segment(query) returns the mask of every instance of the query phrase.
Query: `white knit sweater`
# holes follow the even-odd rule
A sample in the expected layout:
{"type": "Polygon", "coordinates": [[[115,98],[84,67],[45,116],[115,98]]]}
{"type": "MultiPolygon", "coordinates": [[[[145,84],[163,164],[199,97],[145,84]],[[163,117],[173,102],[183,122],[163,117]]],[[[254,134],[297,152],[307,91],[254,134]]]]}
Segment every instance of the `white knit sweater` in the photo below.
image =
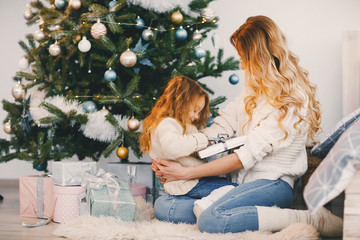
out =
{"type": "MultiPolygon", "coordinates": [[[[304,132],[309,125],[303,121],[298,125],[298,129],[294,129],[294,125],[299,119],[294,112],[296,107],[290,107],[288,113],[282,122],[282,126],[288,131],[288,135],[286,139],[282,140],[285,135],[282,129],[279,128],[277,120],[279,117],[279,113],[276,108],[267,103],[264,99],[259,99],[256,104],[256,108],[253,113],[251,122],[247,123],[242,134],[242,128],[248,119],[244,106],[244,98],[248,95],[244,87],[239,96],[235,101],[230,103],[221,111],[219,111],[220,116],[214,119],[214,124],[210,127],[203,130],[206,135],[210,137],[216,137],[218,133],[225,133],[234,136],[247,135],[247,139],[244,145],[234,151],[238,156],[244,167],[245,168],[239,170],[237,179],[239,184],[252,181],[259,179],[266,179],[275,180],[280,178],[287,182],[293,187],[294,181],[306,172],[307,168],[307,158],[305,145],[307,136],[304,132]]],[[[307,115],[308,98],[303,94],[305,102],[304,107],[300,113],[303,117],[307,115]]]]}
{"type": "MultiPolygon", "coordinates": [[[[207,137],[203,133],[199,133],[195,126],[188,124],[186,130],[185,134],[183,134],[183,129],[176,119],[168,117],[162,120],[157,127],[151,134],[151,149],[149,154],[152,159],[157,158],[177,161],[183,166],[187,167],[196,166],[204,163],[204,161],[189,155],[200,150],[206,147],[208,143],[207,137]]],[[[170,182],[164,184],[165,191],[169,194],[174,195],[183,195],[190,191],[198,182],[198,179],[193,179],[191,180],[182,180],[170,182]]]]}

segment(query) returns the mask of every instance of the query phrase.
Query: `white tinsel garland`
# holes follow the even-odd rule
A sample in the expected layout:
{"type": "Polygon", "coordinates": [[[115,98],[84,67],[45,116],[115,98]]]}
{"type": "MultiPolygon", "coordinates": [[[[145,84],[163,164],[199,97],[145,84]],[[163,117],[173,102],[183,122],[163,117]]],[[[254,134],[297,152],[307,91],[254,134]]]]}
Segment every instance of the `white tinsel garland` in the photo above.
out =
{"type": "MultiPolygon", "coordinates": [[[[92,139],[98,140],[104,142],[111,142],[116,139],[119,135],[119,134],[113,126],[105,118],[109,111],[105,110],[101,110],[96,112],[88,114],[88,119],[89,119],[87,123],[81,126],[80,130],[83,131],[84,135],[85,136],[92,139]]],[[[127,123],[129,119],[130,118],[124,117],[123,119],[121,115],[114,115],[114,117],[118,122],[121,128],[127,130],[127,123]]],[[[137,131],[142,131],[140,127],[137,131]]]]}
{"type": "Polygon", "coordinates": [[[161,13],[173,10],[174,9],[179,6],[185,14],[189,15],[193,15],[194,13],[190,10],[188,5],[190,4],[191,0],[129,0],[126,2],[136,5],[140,6],[148,10],[152,10],[158,13],[161,13]]]}
{"type": "MultiPolygon", "coordinates": [[[[51,104],[57,107],[66,113],[72,110],[76,110],[77,114],[84,114],[84,112],[82,108],[82,106],[78,101],[74,100],[68,100],[64,98],[66,97],[60,96],[55,96],[47,98],[43,98],[45,97],[45,93],[42,91],[37,91],[36,94],[31,94],[30,103],[30,108],[29,108],[31,116],[35,123],[39,125],[41,118],[54,116],[52,114],[42,107],[39,105],[43,102],[46,102],[51,104]]],[[[46,126],[44,125],[40,125],[41,126],[46,126]]]]}

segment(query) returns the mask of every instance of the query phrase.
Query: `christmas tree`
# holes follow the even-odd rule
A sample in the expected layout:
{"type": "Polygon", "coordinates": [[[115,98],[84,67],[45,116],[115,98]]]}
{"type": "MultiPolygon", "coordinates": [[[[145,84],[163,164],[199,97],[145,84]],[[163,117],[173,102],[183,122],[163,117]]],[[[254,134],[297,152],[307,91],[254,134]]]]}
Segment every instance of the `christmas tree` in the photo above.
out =
{"type": "MultiPolygon", "coordinates": [[[[19,64],[21,70],[14,77],[15,84],[12,89],[13,102],[3,100],[3,109],[8,113],[4,122],[4,131],[10,135],[10,139],[0,139],[1,163],[16,159],[33,162],[34,168],[46,171],[47,161],[52,160],[58,161],[76,155],[79,160],[89,157],[96,161],[102,156],[107,157],[115,150],[119,158],[126,160],[130,149],[139,157],[138,139],[141,129],[141,122],[162,92],[168,80],[176,75],[185,75],[197,81],[207,76],[220,77],[223,71],[238,69],[238,62],[231,58],[223,59],[223,50],[219,49],[215,57],[200,45],[209,32],[217,28],[217,17],[208,4],[213,0],[147,0],[111,0],[49,0],[44,2],[37,0],[30,3],[23,15],[28,25],[39,24],[39,29],[34,33],[26,35],[26,41],[18,42],[26,54],[19,64]]],[[[216,115],[217,105],[225,100],[224,96],[212,100],[211,105],[212,114],[216,115]]],[[[214,92],[204,84],[200,83],[210,93],[214,92]]]]}

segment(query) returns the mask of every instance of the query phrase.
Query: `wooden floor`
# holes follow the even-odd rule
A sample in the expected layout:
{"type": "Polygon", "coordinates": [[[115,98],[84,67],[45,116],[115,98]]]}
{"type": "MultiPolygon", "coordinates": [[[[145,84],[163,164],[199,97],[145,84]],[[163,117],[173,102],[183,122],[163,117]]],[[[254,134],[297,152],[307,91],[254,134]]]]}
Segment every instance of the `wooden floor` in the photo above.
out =
{"type": "MultiPolygon", "coordinates": [[[[64,238],[57,237],[51,234],[59,224],[52,222],[47,225],[33,228],[28,228],[23,226],[19,214],[19,191],[18,180],[0,180],[0,194],[5,198],[0,204],[0,240],[47,240],[60,239],[64,240],[64,238]]],[[[325,206],[329,209],[335,214],[339,216],[343,216],[343,203],[344,199],[342,194],[325,206]]],[[[301,194],[301,189],[295,195],[295,200],[292,208],[300,209],[304,209],[306,208],[305,204],[302,199],[301,194]]],[[[335,238],[328,238],[334,240],[338,240],[335,238]]]]}
{"type": "Polygon", "coordinates": [[[29,228],[22,226],[22,224],[19,213],[19,189],[17,180],[0,180],[0,194],[5,198],[0,204],[0,240],[45,240],[60,239],[64,240],[64,238],[59,238],[51,234],[55,228],[59,224],[52,222],[47,225],[33,228],[29,228]]]}

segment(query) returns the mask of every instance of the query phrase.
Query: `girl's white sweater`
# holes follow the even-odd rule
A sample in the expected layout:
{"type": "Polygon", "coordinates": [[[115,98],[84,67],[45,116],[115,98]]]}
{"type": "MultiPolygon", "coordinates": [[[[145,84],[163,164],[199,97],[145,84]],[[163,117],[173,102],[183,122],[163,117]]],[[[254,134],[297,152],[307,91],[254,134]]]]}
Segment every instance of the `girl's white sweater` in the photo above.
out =
{"type": "MultiPolygon", "coordinates": [[[[158,158],[177,161],[183,166],[188,167],[196,166],[204,163],[204,161],[190,155],[206,147],[208,143],[207,137],[203,133],[199,133],[196,127],[192,125],[187,125],[185,134],[183,134],[183,128],[176,119],[168,117],[162,120],[157,127],[151,134],[151,143],[152,145],[149,154],[152,159],[158,158]]],[[[190,191],[198,182],[198,179],[193,179],[191,180],[182,180],[170,182],[164,184],[165,191],[169,194],[174,195],[183,195],[190,191]]]]}

